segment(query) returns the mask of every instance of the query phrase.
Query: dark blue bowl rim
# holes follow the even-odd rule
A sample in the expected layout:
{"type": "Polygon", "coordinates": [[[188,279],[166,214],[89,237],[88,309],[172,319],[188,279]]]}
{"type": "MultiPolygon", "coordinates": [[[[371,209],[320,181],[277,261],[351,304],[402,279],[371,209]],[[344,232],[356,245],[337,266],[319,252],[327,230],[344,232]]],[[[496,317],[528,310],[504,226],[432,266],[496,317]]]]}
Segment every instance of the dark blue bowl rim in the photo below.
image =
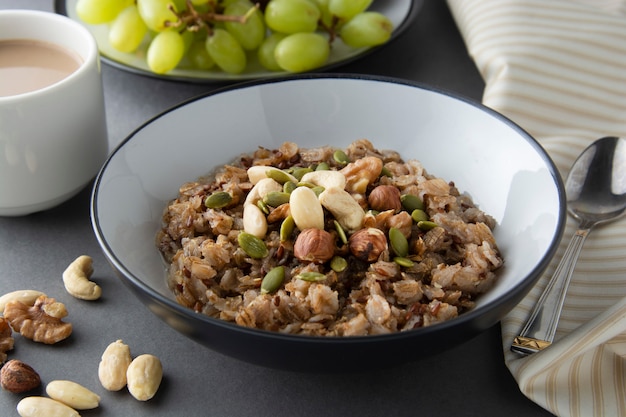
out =
{"type": "Polygon", "coordinates": [[[192,320],[199,320],[208,325],[222,327],[229,330],[272,339],[330,344],[358,344],[366,342],[378,342],[394,339],[404,339],[436,333],[460,326],[468,326],[475,327],[475,322],[488,312],[498,310],[512,310],[515,304],[530,290],[548,266],[557,250],[564,231],[566,220],[566,201],[564,184],[556,165],[538,141],[516,123],[500,113],[482,104],[461,95],[419,82],[391,77],[343,73],[327,73],[323,74],[306,74],[241,82],[214,90],[188,99],[158,114],[141,125],[125,138],[110,154],[97,175],[92,189],[90,211],[92,226],[97,239],[107,259],[132,288],[162,306],[192,320]],[[136,134],[152,122],[169,113],[189,104],[207,97],[260,85],[302,80],[314,80],[317,79],[343,79],[390,83],[425,90],[444,95],[471,105],[498,119],[520,134],[539,154],[548,168],[558,192],[559,208],[556,231],[545,254],[529,274],[514,287],[501,297],[478,309],[468,311],[454,319],[423,328],[381,335],[354,336],[348,337],[321,337],[302,335],[285,334],[246,327],[197,313],[160,294],[135,276],[122,264],[104,238],[98,219],[98,194],[102,178],[110,162],[121,148],[131,141],[136,134]]]}

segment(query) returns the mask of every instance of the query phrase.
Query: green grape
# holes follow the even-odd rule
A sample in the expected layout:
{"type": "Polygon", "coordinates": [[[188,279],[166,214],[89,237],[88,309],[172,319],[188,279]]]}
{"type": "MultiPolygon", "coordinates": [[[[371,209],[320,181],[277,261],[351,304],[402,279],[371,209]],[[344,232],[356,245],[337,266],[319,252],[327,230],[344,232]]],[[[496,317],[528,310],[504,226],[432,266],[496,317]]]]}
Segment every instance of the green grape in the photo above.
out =
{"type": "Polygon", "coordinates": [[[177,16],[168,8],[170,4],[177,10],[175,2],[171,0],[137,0],[136,4],[140,15],[149,29],[153,31],[160,32],[166,29],[166,21],[173,22],[177,22],[177,16]]]}
{"type": "Polygon", "coordinates": [[[227,73],[238,74],[244,71],[246,67],[247,61],[245,52],[239,43],[230,33],[223,29],[214,29],[213,33],[207,37],[205,45],[208,53],[218,66],[227,73]]]}
{"type": "Polygon", "coordinates": [[[84,22],[90,24],[101,24],[110,22],[114,20],[122,10],[133,3],[133,0],[78,0],[76,4],[76,12],[79,18],[84,22]]]}
{"type": "Polygon", "coordinates": [[[355,48],[376,46],[387,42],[391,36],[393,29],[393,23],[385,16],[378,12],[364,12],[356,16],[346,23],[341,29],[339,34],[344,43],[355,48]]]}
{"type": "MultiPolygon", "coordinates": [[[[266,29],[262,13],[258,9],[248,16],[246,23],[232,22],[225,22],[225,29],[235,37],[244,50],[254,50],[259,47],[265,37],[266,29]]],[[[235,16],[244,16],[255,6],[248,1],[244,0],[232,3],[224,10],[224,15],[235,16]]]]}
{"type": "Polygon", "coordinates": [[[276,61],[274,54],[276,46],[279,42],[287,36],[286,34],[278,33],[273,33],[265,38],[265,39],[257,51],[257,55],[260,63],[263,67],[271,71],[281,71],[282,69],[276,61]]]}
{"type": "Polygon", "coordinates": [[[158,74],[163,74],[175,68],[181,60],[184,54],[184,42],[183,38],[179,32],[175,30],[165,30],[157,34],[148,47],[146,60],[149,67],[152,71],[158,74]]]}
{"type": "Polygon", "coordinates": [[[141,18],[138,12],[137,7],[133,4],[122,11],[111,24],[108,35],[108,40],[112,47],[119,51],[129,53],[134,51],[139,47],[147,32],[147,27],[141,18]]]}
{"type": "Polygon", "coordinates": [[[321,66],[327,61],[330,51],[328,39],[322,35],[317,33],[295,33],[287,36],[276,45],[275,54],[276,61],[280,67],[289,72],[302,72],[312,70],[321,66]]]}
{"type": "Polygon", "coordinates": [[[210,69],[215,66],[215,62],[208,53],[208,52],[205,46],[205,40],[195,40],[190,46],[187,54],[190,61],[194,68],[202,70],[206,70],[210,69]]]}
{"type": "Polygon", "coordinates": [[[314,32],[317,28],[321,13],[316,3],[309,0],[270,0],[265,9],[265,21],[268,27],[274,31],[284,33],[290,34],[302,32],[314,32]]]}
{"type": "Polygon", "coordinates": [[[348,20],[361,13],[365,11],[369,7],[373,0],[329,0],[328,6],[329,12],[333,15],[338,17],[344,20],[348,20]]]}

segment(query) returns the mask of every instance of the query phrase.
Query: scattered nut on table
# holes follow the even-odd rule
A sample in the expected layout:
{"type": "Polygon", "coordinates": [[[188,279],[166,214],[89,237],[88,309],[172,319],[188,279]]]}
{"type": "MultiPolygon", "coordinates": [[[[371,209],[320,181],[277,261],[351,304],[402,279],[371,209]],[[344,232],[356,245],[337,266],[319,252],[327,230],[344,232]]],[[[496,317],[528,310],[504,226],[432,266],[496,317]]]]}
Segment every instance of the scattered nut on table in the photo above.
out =
{"type": "Polygon", "coordinates": [[[19,301],[27,305],[32,306],[37,298],[41,296],[45,296],[46,294],[40,291],[34,290],[17,290],[5,294],[0,297],[0,314],[4,312],[5,305],[11,301],[19,301]]]}
{"type": "Polygon", "coordinates": [[[109,344],[103,353],[98,368],[98,376],[101,383],[104,388],[110,391],[118,391],[125,387],[127,383],[127,370],[132,361],[130,349],[128,345],[124,344],[122,340],[118,340],[109,344]]]}
{"type": "Polygon", "coordinates": [[[101,287],[89,279],[93,273],[93,267],[92,258],[86,255],[81,255],[70,264],[63,273],[62,276],[66,291],[71,295],[77,298],[85,300],[96,300],[100,298],[102,293],[101,287]]]}
{"type": "Polygon", "coordinates": [[[87,388],[75,382],[68,380],[53,380],[46,385],[46,392],[49,397],[77,410],[84,410],[97,408],[99,406],[100,398],[101,397],[87,388]]]}
{"type": "Polygon", "coordinates": [[[9,322],[12,328],[23,336],[36,342],[40,342],[46,344],[53,344],[63,340],[70,336],[72,332],[72,324],[61,321],[68,314],[64,304],[56,301],[55,299],[44,296],[39,296],[31,307],[19,301],[10,301],[5,307],[4,312],[4,316],[9,322]]]}
{"type": "Polygon", "coordinates": [[[146,401],[152,398],[156,394],[161,382],[163,374],[162,365],[160,361],[156,356],[149,354],[142,354],[133,360],[127,370],[127,379],[128,389],[133,397],[140,401],[146,401]]]}
{"type": "Polygon", "coordinates": [[[14,345],[14,339],[12,336],[12,330],[10,326],[8,321],[4,318],[0,316],[0,365],[6,361],[7,357],[7,352],[13,349],[14,345]]]}
{"type": "Polygon", "coordinates": [[[80,414],[72,408],[60,402],[50,398],[38,396],[30,396],[22,399],[17,405],[17,412],[22,417],[80,417],[80,414]]]}
{"type": "Polygon", "coordinates": [[[13,359],[4,364],[0,371],[0,384],[4,390],[14,393],[23,393],[34,389],[40,386],[41,382],[40,376],[32,367],[21,361],[16,359],[13,359]]]}

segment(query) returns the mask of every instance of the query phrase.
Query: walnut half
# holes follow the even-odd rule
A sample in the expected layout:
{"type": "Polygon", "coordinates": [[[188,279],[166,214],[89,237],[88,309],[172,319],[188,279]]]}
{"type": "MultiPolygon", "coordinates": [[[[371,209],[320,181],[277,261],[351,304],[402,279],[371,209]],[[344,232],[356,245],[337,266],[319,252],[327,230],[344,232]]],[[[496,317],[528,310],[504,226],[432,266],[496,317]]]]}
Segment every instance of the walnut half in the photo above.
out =
{"type": "Polygon", "coordinates": [[[12,328],[23,336],[36,342],[40,342],[46,344],[53,344],[63,340],[70,336],[72,332],[72,325],[61,320],[67,315],[67,311],[64,305],[53,298],[49,298],[45,296],[40,296],[35,302],[33,306],[29,306],[19,301],[11,301],[5,306],[4,313],[5,320],[8,320],[12,328]]]}

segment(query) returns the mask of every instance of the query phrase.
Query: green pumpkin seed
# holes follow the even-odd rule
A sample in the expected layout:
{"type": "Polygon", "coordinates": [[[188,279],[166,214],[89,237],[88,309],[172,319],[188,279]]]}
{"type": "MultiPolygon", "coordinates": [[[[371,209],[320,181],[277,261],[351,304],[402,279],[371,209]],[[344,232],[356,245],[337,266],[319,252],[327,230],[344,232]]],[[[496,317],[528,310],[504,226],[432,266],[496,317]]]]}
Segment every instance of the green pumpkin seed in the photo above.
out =
{"type": "Polygon", "coordinates": [[[259,209],[266,215],[268,215],[270,212],[269,208],[266,203],[262,200],[258,200],[256,204],[259,209]]]}
{"type": "Polygon", "coordinates": [[[310,189],[317,187],[317,185],[310,182],[303,182],[301,181],[297,183],[298,188],[299,187],[303,187],[312,188],[310,189]]]}
{"type": "Polygon", "coordinates": [[[381,171],[381,176],[390,177],[390,178],[394,176],[393,175],[391,171],[386,167],[383,166],[382,170],[381,171]]]}
{"type": "Polygon", "coordinates": [[[299,182],[305,174],[313,171],[312,168],[308,167],[298,167],[293,170],[292,174],[299,182]]]}
{"type": "Polygon", "coordinates": [[[321,186],[315,186],[310,189],[318,196],[323,192],[324,192],[325,188],[321,186]]]}
{"type": "Polygon", "coordinates": [[[279,169],[268,169],[266,172],[266,176],[269,178],[273,179],[279,183],[279,184],[283,184],[291,180],[291,177],[285,172],[279,169]]]}
{"type": "Polygon", "coordinates": [[[264,277],[261,283],[261,294],[274,293],[281,285],[284,280],[285,274],[285,270],[283,266],[277,266],[270,270],[264,277]]]}
{"type": "Polygon", "coordinates": [[[244,251],[247,254],[252,258],[257,259],[261,259],[268,255],[269,252],[265,244],[262,240],[255,236],[249,233],[245,232],[240,232],[238,236],[238,241],[239,245],[244,251]]]}
{"type": "Polygon", "coordinates": [[[289,181],[283,184],[283,192],[291,194],[290,193],[297,188],[297,186],[293,181],[289,181]]]}
{"type": "Polygon", "coordinates": [[[336,150],[333,154],[333,158],[337,163],[341,165],[345,165],[349,163],[350,161],[349,157],[347,155],[344,151],[340,150],[336,150]]]}
{"type": "Polygon", "coordinates": [[[216,209],[223,208],[229,205],[233,200],[233,198],[231,194],[225,191],[218,191],[206,197],[204,203],[207,208],[212,209],[216,209]]]}
{"type": "Polygon", "coordinates": [[[413,220],[417,223],[421,221],[426,221],[429,219],[427,213],[420,209],[416,209],[412,211],[411,216],[413,220]]]}
{"type": "Polygon", "coordinates": [[[321,171],[330,170],[330,167],[328,163],[326,162],[321,162],[320,165],[319,163],[315,169],[317,171],[321,171]]]}
{"type": "Polygon", "coordinates": [[[417,226],[422,230],[427,231],[432,229],[439,226],[438,225],[438,224],[432,221],[419,221],[418,223],[417,221],[417,226]]]}
{"type": "Polygon", "coordinates": [[[393,251],[400,257],[405,257],[408,255],[409,249],[408,241],[407,240],[400,230],[392,226],[389,231],[389,240],[393,251]]]}
{"type": "Polygon", "coordinates": [[[402,267],[410,268],[411,267],[414,265],[413,261],[405,257],[396,257],[393,259],[396,264],[402,267]]]}
{"type": "Polygon", "coordinates": [[[333,220],[334,225],[340,239],[344,245],[348,243],[348,239],[344,230],[340,224],[337,220],[333,220]]]}
{"type": "Polygon", "coordinates": [[[295,222],[292,216],[290,215],[285,218],[281,224],[280,231],[280,242],[284,242],[289,240],[292,234],[295,227],[295,222]]]}
{"type": "Polygon", "coordinates": [[[410,194],[405,194],[401,196],[401,201],[402,205],[407,212],[411,213],[417,209],[424,210],[424,206],[422,200],[417,196],[410,194]]]}
{"type": "Polygon", "coordinates": [[[267,205],[271,207],[277,207],[281,205],[289,202],[290,194],[285,192],[276,191],[272,191],[268,193],[263,197],[263,202],[267,205]]]}
{"type": "Polygon", "coordinates": [[[338,272],[336,273],[342,272],[348,267],[348,263],[346,259],[342,257],[338,256],[334,256],[331,260],[330,262],[330,266],[333,271],[338,272]]]}
{"type": "Polygon", "coordinates": [[[317,272],[310,271],[308,272],[303,272],[298,274],[295,278],[310,282],[316,282],[324,280],[326,278],[325,274],[324,274],[317,272]]]}

